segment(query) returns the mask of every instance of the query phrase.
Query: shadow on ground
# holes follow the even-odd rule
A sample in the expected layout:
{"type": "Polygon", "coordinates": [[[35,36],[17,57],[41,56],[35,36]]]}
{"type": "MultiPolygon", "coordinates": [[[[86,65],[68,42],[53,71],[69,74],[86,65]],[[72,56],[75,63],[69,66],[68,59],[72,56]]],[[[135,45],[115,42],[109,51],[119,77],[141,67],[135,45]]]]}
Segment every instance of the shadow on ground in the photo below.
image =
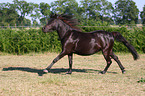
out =
{"type": "MultiPolygon", "coordinates": [[[[47,73],[43,72],[43,69],[37,69],[26,67],[9,67],[7,68],[3,68],[3,71],[12,71],[16,70],[28,72],[33,73],[37,73],[39,77],[40,76],[44,76],[42,75],[47,73]]],[[[87,69],[73,69],[72,72],[79,72],[88,73],[101,72],[101,70],[87,69]]],[[[63,73],[68,71],[68,69],[60,68],[56,68],[52,69],[48,72],[51,73],[58,74],[59,73],[63,73]]],[[[107,72],[109,73],[118,74],[115,72],[107,72]]]]}

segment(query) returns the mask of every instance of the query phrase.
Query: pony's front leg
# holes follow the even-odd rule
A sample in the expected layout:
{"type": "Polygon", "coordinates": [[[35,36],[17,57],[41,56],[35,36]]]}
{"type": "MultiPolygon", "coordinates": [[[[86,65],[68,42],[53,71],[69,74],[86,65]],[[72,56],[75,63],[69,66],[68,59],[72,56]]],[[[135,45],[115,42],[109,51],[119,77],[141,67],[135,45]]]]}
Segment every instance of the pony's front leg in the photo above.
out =
{"type": "Polygon", "coordinates": [[[65,52],[61,52],[52,62],[47,68],[42,71],[47,73],[48,71],[49,70],[50,70],[53,65],[59,60],[66,55],[65,52]]]}

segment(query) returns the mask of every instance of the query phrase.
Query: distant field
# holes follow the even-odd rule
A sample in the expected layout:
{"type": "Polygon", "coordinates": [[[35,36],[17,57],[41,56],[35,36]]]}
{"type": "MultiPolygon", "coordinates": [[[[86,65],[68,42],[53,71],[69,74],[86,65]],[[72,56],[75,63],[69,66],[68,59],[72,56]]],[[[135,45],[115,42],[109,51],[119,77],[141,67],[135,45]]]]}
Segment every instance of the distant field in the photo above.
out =
{"type": "Polygon", "coordinates": [[[106,62],[101,54],[97,54],[90,56],[82,56],[74,55],[73,64],[73,71],[72,75],[67,75],[65,74],[67,70],[68,66],[68,63],[67,56],[63,58],[55,64],[52,68],[50,73],[46,74],[42,74],[42,69],[47,67],[51,62],[58,54],[56,53],[46,53],[44,54],[31,54],[19,56],[14,55],[10,55],[0,56],[0,96],[145,96],[145,83],[143,82],[138,83],[138,82],[141,78],[145,78],[145,54],[141,54],[139,59],[138,61],[134,61],[131,55],[132,54],[118,54],[118,56],[126,69],[126,73],[122,74],[116,62],[113,59],[113,62],[107,73],[103,75],[98,74],[99,71],[103,70],[106,65],[106,62]]]}

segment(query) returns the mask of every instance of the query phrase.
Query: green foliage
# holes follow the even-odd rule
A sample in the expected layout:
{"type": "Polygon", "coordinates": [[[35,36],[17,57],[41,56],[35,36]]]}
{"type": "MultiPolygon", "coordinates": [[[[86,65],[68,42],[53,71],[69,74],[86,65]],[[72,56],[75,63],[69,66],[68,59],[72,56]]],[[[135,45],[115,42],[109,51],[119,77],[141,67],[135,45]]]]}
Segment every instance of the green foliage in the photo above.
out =
{"type": "MultiPolygon", "coordinates": [[[[59,38],[58,40],[58,36],[57,32],[53,32],[47,33],[46,34],[41,31],[41,29],[30,29],[28,30],[24,29],[20,30],[6,29],[4,30],[0,30],[0,51],[3,52],[14,54],[22,54],[32,52],[60,52],[61,50],[61,44],[59,38]]],[[[135,28],[131,30],[126,29],[128,28],[123,27],[119,28],[107,27],[82,27],[82,29],[84,32],[88,32],[96,30],[104,30],[109,32],[116,31],[120,32],[127,40],[130,43],[135,47],[137,51],[144,53],[145,53],[145,28],[139,29],[140,28],[135,28]]],[[[115,41],[113,49],[116,52],[128,52],[128,50],[122,43],[118,42],[115,41]]]]}
{"type": "Polygon", "coordinates": [[[142,79],[136,82],[140,83],[145,83],[145,79],[141,78],[142,79]]]}
{"type": "Polygon", "coordinates": [[[22,54],[32,52],[41,52],[48,51],[52,52],[53,51],[57,52],[61,50],[60,43],[60,41],[58,41],[58,37],[56,33],[57,32],[47,33],[49,34],[44,34],[41,30],[41,29],[38,30],[34,29],[24,30],[26,29],[15,31],[17,30],[7,29],[5,30],[1,30],[0,33],[0,51],[3,52],[17,54],[22,54]]]}
{"type": "Polygon", "coordinates": [[[117,25],[118,24],[137,24],[139,11],[134,1],[132,0],[118,0],[115,4],[114,16],[116,20],[117,25]]]}
{"type": "Polygon", "coordinates": [[[49,16],[51,13],[50,8],[52,7],[48,4],[43,2],[41,3],[40,4],[40,12],[42,13],[42,17],[44,17],[40,19],[41,24],[43,25],[47,23],[49,16]]]}
{"type": "MultiPolygon", "coordinates": [[[[21,26],[19,25],[24,26],[30,26],[31,24],[31,20],[25,18],[25,14],[27,13],[27,15],[31,12],[26,12],[28,11],[27,8],[24,8],[22,9],[22,7],[25,7],[26,5],[24,5],[24,2],[26,3],[26,1],[24,1],[22,2],[21,0],[19,3],[18,0],[14,0],[14,1],[16,4],[4,3],[0,3],[0,18],[1,16],[0,21],[0,26],[21,26]],[[24,11],[22,12],[21,12],[22,10],[24,11]],[[21,15],[18,14],[21,13],[21,15]],[[19,8],[20,7],[21,5],[21,8],[19,8]],[[18,2],[19,4],[17,4],[18,2]],[[23,13],[23,16],[22,14],[23,13]]],[[[28,5],[27,3],[27,7],[29,6],[30,8],[28,8],[32,10],[32,5],[31,8],[29,3],[28,5]]]]}
{"type": "Polygon", "coordinates": [[[57,0],[51,3],[52,11],[52,12],[60,14],[68,14],[70,15],[75,14],[79,14],[77,12],[78,6],[78,2],[77,4],[76,0],[57,0]]]}
{"type": "MultiPolygon", "coordinates": [[[[30,3],[25,0],[13,0],[12,3],[6,2],[8,3],[0,3],[0,11],[4,11],[2,12],[9,11],[5,13],[4,12],[2,17],[1,14],[2,20],[0,19],[1,22],[3,19],[3,25],[6,26],[10,25],[13,26],[17,25],[18,26],[25,26],[29,24],[24,24],[26,20],[25,21],[26,16],[28,16],[32,18],[30,19],[34,22],[33,25],[38,25],[36,21],[39,20],[41,24],[42,25],[46,24],[49,19],[49,17],[51,13],[64,14],[73,15],[78,19],[79,23],[83,24],[89,21],[97,21],[106,22],[112,24],[137,24],[139,11],[134,1],[132,0],[117,0],[115,3],[115,7],[112,6],[114,5],[110,2],[106,0],[80,0],[80,3],[77,2],[77,0],[56,0],[50,3],[50,4],[42,2],[40,4],[36,4],[32,2],[30,2],[30,3]],[[10,20],[4,21],[8,18],[12,19],[10,20]]],[[[145,8],[143,6],[143,10],[140,15],[143,25],[145,21],[144,18],[144,10],[145,8]]],[[[28,23],[30,22],[27,19],[28,23]]]]}
{"type": "Polygon", "coordinates": [[[105,26],[107,26],[111,25],[107,22],[103,22],[103,24],[101,21],[97,21],[92,19],[93,20],[84,20],[84,23],[83,21],[81,25],[84,26],[103,26],[101,27],[105,26]]]}
{"type": "Polygon", "coordinates": [[[145,24],[145,6],[144,4],[143,10],[140,15],[141,19],[142,19],[142,24],[145,24]]]}
{"type": "Polygon", "coordinates": [[[19,24],[22,25],[23,25],[24,20],[25,16],[28,16],[28,14],[32,13],[34,8],[34,5],[30,3],[28,3],[24,0],[18,1],[20,0],[13,0],[14,4],[11,5],[15,8],[12,9],[14,9],[18,12],[20,12],[20,16],[18,20],[19,20],[19,24]]]}
{"type": "Polygon", "coordinates": [[[88,22],[90,20],[97,21],[101,21],[112,22],[111,18],[111,14],[113,14],[112,11],[113,13],[113,8],[111,3],[106,0],[83,0],[79,1],[81,2],[80,4],[81,6],[79,11],[82,11],[78,13],[82,16],[80,17],[84,17],[81,19],[86,19],[84,20],[83,21],[87,20],[86,21],[88,22]]]}
{"type": "Polygon", "coordinates": [[[2,8],[1,10],[0,8],[0,26],[15,26],[16,23],[18,19],[18,15],[19,16],[15,10],[6,8],[2,8]]]}

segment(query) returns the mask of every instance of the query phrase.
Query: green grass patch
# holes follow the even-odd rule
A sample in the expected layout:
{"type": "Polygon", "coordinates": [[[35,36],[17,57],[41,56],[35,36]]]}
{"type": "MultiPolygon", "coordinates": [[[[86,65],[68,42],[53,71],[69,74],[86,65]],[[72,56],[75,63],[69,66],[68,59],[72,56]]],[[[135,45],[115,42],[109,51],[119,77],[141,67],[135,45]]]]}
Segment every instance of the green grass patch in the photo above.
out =
{"type": "Polygon", "coordinates": [[[145,83],[145,79],[141,78],[141,79],[136,82],[140,83],[145,83]]]}

